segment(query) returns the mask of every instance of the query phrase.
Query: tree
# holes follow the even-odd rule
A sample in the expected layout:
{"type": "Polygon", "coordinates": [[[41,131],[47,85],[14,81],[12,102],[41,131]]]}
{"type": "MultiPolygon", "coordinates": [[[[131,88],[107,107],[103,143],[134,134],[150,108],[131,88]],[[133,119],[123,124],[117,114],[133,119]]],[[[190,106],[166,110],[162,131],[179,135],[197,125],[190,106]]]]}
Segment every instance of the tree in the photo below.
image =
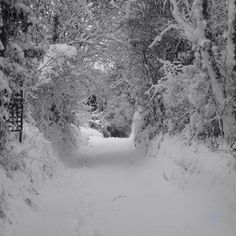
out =
{"type": "MultiPolygon", "coordinates": [[[[13,1],[1,0],[0,3],[1,18],[0,19],[0,63],[0,108],[1,112],[0,119],[0,149],[1,151],[5,149],[7,137],[9,131],[7,122],[9,118],[9,106],[11,94],[23,88],[26,81],[29,75],[27,68],[29,58],[27,52],[30,48],[31,40],[27,36],[32,25],[32,13],[31,8],[30,1],[23,1],[17,0],[13,1]]],[[[34,58],[37,53],[35,53],[34,58]]],[[[32,52],[35,50],[31,50],[32,52]]]]}

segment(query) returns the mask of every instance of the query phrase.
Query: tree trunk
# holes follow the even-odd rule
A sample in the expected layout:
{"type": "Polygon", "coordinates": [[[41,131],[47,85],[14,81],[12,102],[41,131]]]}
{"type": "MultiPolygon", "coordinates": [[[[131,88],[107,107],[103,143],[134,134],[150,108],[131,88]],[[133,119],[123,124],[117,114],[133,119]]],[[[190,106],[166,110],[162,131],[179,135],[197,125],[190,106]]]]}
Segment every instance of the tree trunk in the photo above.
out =
{"type": "Polygon", "coordinates": [[[228,26],[227,45],[227,65],[234,71],[232,72],[236,72],[236,0],[228,0],[228,26]]]}
{"type": "Polygon", "coordinates": [[[227,66],[230,73],[227,74],[228,77],[227,80],[229,87],[230,92],[227,95],[227,101],[230,101],[229,102],[226,106],[222,117],[223,121],[223,123],[224,133],[227,138],[234,139],[236,138],[236,0],[228,0],[228,25],[227,46],[227,66]]]}
{"type": "Polygon", "coordinates": [[[5,57],[5,52],[7,48],[7,46],[9,42],[9,34],[8,30],[9,26],[9,18],[8,14],[10,10],[10,4],[7,3],[3,1],[0,4],[1,9],[1,13],[2,25],[0,29],[1,33],[0,34],[0,38],[2,46],[0,50],[0,55],[1,57],[5,57]]]}

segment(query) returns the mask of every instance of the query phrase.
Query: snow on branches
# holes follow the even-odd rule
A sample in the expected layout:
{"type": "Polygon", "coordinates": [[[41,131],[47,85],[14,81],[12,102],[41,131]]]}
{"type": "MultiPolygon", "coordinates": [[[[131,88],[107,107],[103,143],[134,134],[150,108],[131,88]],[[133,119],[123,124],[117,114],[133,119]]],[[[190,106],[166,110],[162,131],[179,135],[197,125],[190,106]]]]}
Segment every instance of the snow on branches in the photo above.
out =
{"type": "Polygon", "coordinates": [[[67,61],[66,60],[74,58],[77,54],[77,49],[73,46],[69,46],[66,44],[54,44],[49,47],[48,51],[47,51],[43,61],[40,65],[38,69],[39,70],[41,70],[40,80],[39,81],[39,85],[41,85],[45,83],[49,83],[51,80],[51,76],[54,74],[58,73],[58,71],[62,70],[63,63],[67,61]]]}

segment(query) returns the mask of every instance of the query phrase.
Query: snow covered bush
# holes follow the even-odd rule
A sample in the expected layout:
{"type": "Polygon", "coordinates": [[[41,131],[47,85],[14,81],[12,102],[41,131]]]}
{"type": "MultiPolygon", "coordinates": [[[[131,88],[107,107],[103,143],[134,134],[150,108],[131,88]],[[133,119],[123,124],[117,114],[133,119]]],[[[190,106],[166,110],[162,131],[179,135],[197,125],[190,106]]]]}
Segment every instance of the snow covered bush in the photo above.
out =
{"type": "Polygon", "coordinates": [[[81,95],[81,84],[79,79],[75,73],[76,67],[76,57],[77,53],[76,48],[65,44],[55,44],[50,46],[46,54],[42,63],[39,67],[40,73],[38,80],[35,85],[35,92],[31,93],[30,102],[31,117],[35,120],[37,126],[44,134],[62,153],[77,147],[78,141],[78,131],[75,125],[78,125],[78,119],[76,115],[81,107],[82,100],[81,95]]]}
{"type": "MultiPolygon", "coordinates": [[[[221,118],[217,116],[217,110],[213,100],[207,73],[199,69],[195,64],[182,66],[181,70],[177,71],[175,69],[175,65],[169,61],[160,60],[163,64],[162,68],[164,75],[153,88],[154,92],[151,93],[153,98],[160,96],[164,99],[165,114],[166,114],[165,120],[167,131],[173,134],[184,132],[190,140],[194,137],[203,138],[222,135],[221,126],[221,118]]],[[[150,93],[150,88],[147,92],[150,93]]]]}

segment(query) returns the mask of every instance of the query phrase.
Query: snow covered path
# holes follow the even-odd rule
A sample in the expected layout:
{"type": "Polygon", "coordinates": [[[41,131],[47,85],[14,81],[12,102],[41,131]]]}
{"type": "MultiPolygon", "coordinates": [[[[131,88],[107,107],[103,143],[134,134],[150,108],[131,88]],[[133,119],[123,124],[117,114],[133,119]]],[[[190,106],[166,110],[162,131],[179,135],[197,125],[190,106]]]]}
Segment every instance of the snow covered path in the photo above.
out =
{"type": "Polygon", "coordinates": [[[193,190],[183,189],[166,180],[159,172],[157,167],[158,163],[157,159],[147,158],[135,151],[129,139],[118,139],[114,138],[106,139],[94,135],[90,140],[89,146],[81,150],[80,159],[68,158],[64,159],[65,167],[59,179],[53,185],[49,183],[42,189],[37,204],[39,208],[35,213],[30,211],[23,213],[18,225],[9,228],[6,236],[236,236],[236,212],[231,212],[223,200],[208,192],[200,192],[193,190]]]}

